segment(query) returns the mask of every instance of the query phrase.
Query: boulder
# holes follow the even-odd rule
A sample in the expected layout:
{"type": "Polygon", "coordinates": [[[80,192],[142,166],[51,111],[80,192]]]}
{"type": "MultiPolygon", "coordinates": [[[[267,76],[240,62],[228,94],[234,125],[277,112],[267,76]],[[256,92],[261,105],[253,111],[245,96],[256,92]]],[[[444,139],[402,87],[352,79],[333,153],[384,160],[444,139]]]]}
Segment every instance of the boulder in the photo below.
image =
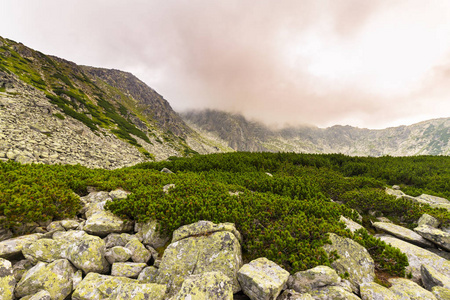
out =
{"type": "Polygon", "coordinates": [[[287,289],[289,290],[285,290],[282,294],[277,297],[277,300],[314,300],[314,298],[308,293],[299,293],[291,289],[287,289]]]}
{"type": "Polygon", "coordinates": [[[173,189],[177,186],[174,184],[168,184],[164,186],[163,187],[163,192],[166,194],[168,194],[170,189],[173,189]]]}
{"type": "Polygon", "coordinates": [[[132,300],[130,299],[137,300],[160,300],[164,299],[166,292],[166,286],[152,283],[143,284],[133,283],[127,283],[122,285],[121,285],[115,290],[108,299],[113,300],[132,300]]]}
{"type": "Polygon", "coordinates": [[[422,300],[426,299],[429,300],[436,300],[435,296],[429,291],[426,290],[420,286],[416,283],[410,280],[402,278],[392,278],[388,280],[392,285],[389,289],[401,299],[422,300]]]}
{"type": "Polygon", "coordinates": [[[244,293],[252,300],[263,300],[276,299],[287,282],[289,277],[289,273],[275,263],[263,257],[254,260],[240,268],[237,275],[240,284],[244,293]]]}
{"type": "Polygon", "coordinates": [[[42,234],[38,233],[34,233],[36,234],[32,234],[18,237],[6,240],[0,242],[0,258],[7,258],[5,259],[16,257],[14,256],[20,255],[24,246],[25,245],[29,244],[37,240],[42,237],[42,234]]]}
{"type": "Polygon", "coordinates": [[[136,236],[142,240],[143,244],[148,245],[156,249],[165,246],[170,239],[169,235],[160,232],[158,223],[156,220],[152,220],[145,223],[136,223],[135,228],[136,236]]]}
{"type": "Polygon", "coordinates": [[[233,298],[233,291],[232,281],[225,275],[220,272],[207,272],[195,275],[191,275],[185,279],[180,290],[173,300],[198,299],[230,300],[234,299],[233,298]]]}
{"type": "Polygon", "coordinates": [[[450,251],[450,233],[448,233],[433,227],[425,225],[422,225],[415,228],[414,231],[421,235],[423,237],[437,245],[442,248],[448,251],[450,251]]]}
{"type": "Polygon", "coordinates": [[[80,282],[74,291],[72,295],[72,300],[85,300],[104,299],[108,299],[116,289],[123,285],[128,284],[135,284],[138,282],[136,280],[125,277],[118,277],[105,275],[101,275],[97,273],[91,273],[87,274],[84,279],[80,282]]]}
{"type": "Polygon", "coordinates": [[[112,263],[111,274],[113,276],[125,277],[132,278],[137,278],[141,271],[148,266],[144,263],[121,262],[112,263]]]}
{"type": "Polygon", "coordinates": [[[105,257],[105,250],[106,250],[104,241],[99,237],[85,234],[81,239],[74,243],[70,245],[67,252],[68,258],[73,264],[77,268],[82,270],[86,274],[90,272],[105,273],[109,272],[109,266],[110,266],[105,257]]]}
{"type": "Polygon", "coordinates": [[[397,198],[399,198],[405,195],[406,194],[401,191],[402,190],[391,188],[393,189],[389,188],[386,188],[385,191],[388,195],[392,195],[396,197],[397,198]]]}
{"type": "Polygon", "coordinates": [[[82,270],[77,270],[74,274],[72,278],[73,284],[73,289],[77,289],[76,288],[83,279],[83,277],[82,270]]]}
{"type": "Polygon", "coordinates": [[[6,240],[11,239],[13,236],[13,234],[11,230],[4,228],[0,228],[0,242],[6,240]]]}
{"type": "Polygon", "coordinates": [[[62,220],[60,224],[66,230],[73,230],[77,229],[80,224],[81,223],[76,220],[62,220]]]}
{"type": "Polygon", "coordinates": [[[112,264],[116,262],[124,262],[128,261],[131,257],[133,253],[130,249],[120,246],[116,246],[106,250],[105,255],[105,257],[110,264],[112,264]]]}
{"type": "Polygon", "coordinates": [[[140,263],[146,263],[150,260],[151,255],[150,251],[146,249],[146,247],[136,238],[134,238],[125,245],[125,248],[129,249],[132,253],[131,255],[131,259],[135,262],[140,263]]]}
{"type": "Polygon", "coordinates": [[[45,262],[49,263],[59,259],[66,258],[61,255],[61,243],[56,240],[44,238],[42,238],[28,245],[23,248],[22,252],[25,258],[29,260],[35,264],[39,261],[45,262]]]}
{"type": "Polygon", "coordinates": [[[400,298],[390,290],[389,289],[374,282],[367,282],[369,283],[364,283],[360,285],[360,295],[362,300],[400,300],[400,298]]]}
{"type": "Polygon", "coordinates": [[[434,296],[435,296],[437,300],[446,300],[450,299],[450,289],[445,288],[438,286],[436,286],[432,288],[432,292],[434,296]]]}
{"type": "Polygon", "coordinates": [[[367,250],[356,242],[348,238],[344,238],[330,232],[329,237],[332,243],[323,246],[323,248],[329,255],[332,251],[336,251],[340,257],[340,258],[331,263],[332,268],[336,270],[337,273],[343,273],[348,272],[349,275],[348,280],[350,281],[353,292],[359,295],[359,285],[366,282],[372,282],[376,276],[374,271],[375,267],[374,262],[367,250]]]}
{"type": "Polygon", "coordinates": [[[363,226],[357,223],[350,219],[348,219],[341,215],[340,217],[340,221],[344,223],[346,226],[346,228],[352,232],[354,232],[359,229],[363,228],[363,226]]]}
{"type": "Polygon", "coordinates": [[[450,204],[450,201],[444,198],[430,195],[424,194],[421,195],[415,198],[420,199],[426,201],[430,204],[450,204]]]}
{"type": "Polygon", "coordinates": [[[51,232],[60,231],[65,231],[66,229],[62,226],[61,221],[56,221],[49,223],[46,227],[47,231],[51,232]]]}
{"type": "Polygon", "coordinates": [[[16,281],[14,276],[13,274],[13,270],[11,262],[5,259],[0,258],[0,300],[11,300],[13,299],[15,284],[16,286],[16,281]]]}
{"type": "Polygon", "coordinates": [[[437,271],[432,267],[427,265],[422,265],[421,268],[421,277],[423,286],[428,290],[431,291],[434,286],[440,286],[445,288],[450,289],[450,278],[444,275],[437,271]]]}
{"type": "Polygon", "coordinates": [[[13,273],[14,277],[16,280],[16,282],[20,281],[20,280],[25,273],[34,266],[28,259],[25,259],[18,261],[13,264],[13,273]]]}
{"type": "Polygon", "coordinates": [[[61,250],[60,256],[63,258],[69,259],[69,253],[68,255],[69,248],[73,245],[77,243],[86,236],[89,235],[85,232],[80,230],[70,230],[68,231],[59,231],[54,233],[53,236],[53,240],[57,241],[60,246],[60,252],[61,250]]]}
{"type": "Polygon", "coordinates": [[[394,237],[388,236],[377,236],[382,240],[391,245],[397,248],[402,252],[408,257],[409,265],[406,269],[406,272],[411,272],[413,277],[412,278],[414,281],[419,282],[421,278],[421,271],[420,269],[422,264],[433,266],[438,272],[440,272],[446,276],[450,276],[450,262],[444,258],[424,249],[401,240],[394,237]]]}
{"type": "Polygon", "coordinates": [[[40,262],[26,273],[19,282],[16,287],[15,292],[16,297],[22,297],[35,294],[41,290],[46,290],[51,295],[51,299],[64,300],[72,291],[72,278],[75,270],[68,260],[64,259],[60,259],[48,264],[40,262]]]}
{"type": "Polygon", "coordinates": [[[311,292],[311,296],[315,299],[324,300],[360,300],[360,298],[356,296],[356,295],[342,287],[338,286],[327,286],[311,292]]]}
{"type": "Polygon", "coordinates": [[[162,168],[160,172],[170,174],[174,173],[173,172],[167,168],[164,167],[163,170],[162,168]]]}
{"type": "Polygon", "coordinates": [[[109,193],[105,191],[94,191],[92,192],[91,192],[86,196],[80,198],[80,200],[81,200],[86,203],[98,203],[107,201],[111,201],[112,199],[109,193]]]}
{"type": "Polygon", "coordinates": [[[418,222],[418,226],[425,225],[436,228],[440,225],[440,223],[437,219],[433,217],[428,214],[425,213],[419,218],[418,222]]]}
{"type": "Polygon", "coordinates": [[[102,237],[104,237],[111,233],[120,233],[129,231],[132,229],[132,225],[129,221],[125,221],[120,218],[112,213],[108,211],[100,211],[93,214],[87,219],[85,224],[83,230],[90,234],[96,235],[102,237]]]}
{"type": "Polygon", "coordinates": [[[109,196],[112,200],[121,199],[126,199],[130,193],[130,192],[125,191],[121,189],[117,189],[109,192],[109,196]]]}
{"type": "Polygon", "coordinates": [[[240,288],[237,278],[237,272],[242,265],[241,247],[239,242],[235,235],[231,232],[225,231],[221,231],[205,235],[194,235],[171,243],[165,250],[159,266],[159,271],[157,283],[168,285],[168,293],[173,295],[180,289],[184,279],[190,275],[200,274],[204,272],[219,271],[230,278],[233,283],[233,293],[239,292],[240,288]]]}
{"type": "Polygon", "coordinates": [[[434,245],[430,242],[417,233],[411,230],[401,226],[395,224],[382,222],[374,222],[372,225],[378,229],[382,230],[399,238],[407,242],[417,245],[421,247],[434,247],[434,245]]]}
{"type": "Polygon", "coordinates": [[[25,297],[21,299],[32,300],[52,300],[51,296],[49,292],[45,290],[42,290],[33,295],[28,298],[25,297]]]}
{"type": "Polygon", "coordinates": [[[233,233],[236,238],[241,242],[242,238],[239,232],[235,227],[234,223],[224,223],[216,224],[210,221],[206,221],[202,220],[192,224],[182,226],[173,232],[172,243],[183,239],[188,237],[200,235],[207,235],[212,233],[217,232],[227,231],[233,233]]]}
{"type": "Polygon", "coordinates": [[[341,279],[334,269],[326,266],[317,266],[317,267],[304,271],[297,272],[289,277],[288,282],[288,287],[300,293],[306,293],[323,286],[332,285],[336,285],[341,282],[341,279]]]}
{"type": "Polygon", "coordinates": [[[142,282],[149,283],[155,283],[156,281],[156,279],[159,273],[159,271],[156,267],[152,266],[148,266],[143,269],[140,274],[139,274],[137,279],[142,282]]]}
{"type": "Polygon", "coordinates": [[[124,246],[136,236],[133,236],[133,235],[125,233],[120,234],[116,233],[112,233],[110,234],[104,238],[106,248],[111,248],[115,246],[124,246]]]}

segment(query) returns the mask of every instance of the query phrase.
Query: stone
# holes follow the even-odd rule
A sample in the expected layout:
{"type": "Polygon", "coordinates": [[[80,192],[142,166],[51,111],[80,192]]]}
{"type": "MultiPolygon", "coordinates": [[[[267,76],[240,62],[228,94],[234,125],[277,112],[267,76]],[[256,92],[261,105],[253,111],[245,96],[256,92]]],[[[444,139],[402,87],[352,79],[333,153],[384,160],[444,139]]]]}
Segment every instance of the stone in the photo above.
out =
{"type": "Polygon", "coordinates": [[[34,294],[43,289],[47,291],[51,295],[51,299],[62,300],[66,298],[72,291],[72,277],[75,271],[75,270],[68,260],[64,259],[60,259],[48,264],[41,262],[39,262],[24,275],[17,285],[15,291],[16,298],[34,294]]]}
{"type": "Polygon", "coordinates": [[[313,290],[324,286],[331,285],[336,285],[340,283],[341,279],[334,269],[326,266],[317,266],[317,267],[304,271],[298,272],[290,276],[287,283],[289,288],[294,290],[300,293],[307,293],[313,290]]]}
{"type": "Polygon", "coordinates": [[[112,276],[118,276],[132,278],[137,278],[138,276],[141,272],[143,268],[147,267],[148,266],[144,263],[121,262],[117,262],[112,264],[111,273],[112,276]]]}
{"type": "Polygon", "coordinates": [[[78,285],[74,291],[72,295],[72,300],[83,300],[104,299],[108,299],[117,288],[123,285],[128,284],[135,284],[136,280],[125,277],[118,277],[99,274],[92,272],[87,274],[84,278],[78,285]]]}
{"type": "Polygon", "coordinates": [[[81,197],[82,201],[89,203],[98,203],[102,202],[111,201],[112,199],[107,191],[94,191],[90,193],[87,196],[81,197]]]}
{"type": "Polygon", "coordinates": [[[442,248],[448,251],[450,251],[450,233],[446,232],[430,226],[424,225],[422,225],[417,227],[413,230],[423,237],[437,245],[442,248]]]}
{"type": "Polygon", "coordinates": [[[50,232],[59,231],[65,231],[66,229],[62,226],[61,221],[54,221],[47,225],[46,229],[50,232]]]}
{"type": "Polygon", "coordinates": [[[61,226],[66,230],[76,230],[79,225],[81,223],[75,220],[62,220],[61,222],[61,226]]]}
{"type": "Polygon", "coordinates": [[[132,223],[123,220],[109,211],[100,211],[94,214],[93,214],[87,219],[85,224],[83,228],[86,232],[90,234],[99,236],[104,237],[111,233],[120,233],[130,231],[132,228],[132,223]]]}
{"type": "Polygon", "coordinates": [[[137,279],[142,282],[149,283],[156,283],[156,280],[159,273],[159,271],[156,267],[152,266],[148,266],[143,269],[140,274],[139,274],[137,279]]]}
{"type": "Polygon", "coordinates": [[[430,204],[450,204],[450,201],[444,198],[430,195],[424,194],[423,194],[415,198],[420,199],[421,199],[428,202],[430,204]]]}
{"type": "Polygon", "coordinates": [[[419,219],[418,222],[418,226],[425,225],[427,225],[431,227],[437,228],[440,224],[440,223],[437,219],[433,217],[428,214],[424,213],[419,219]]]}
{"type": "Polygon", "coordinates": [[[29,260],[35,264],[39,261],[45,262],[49,263],[54,261],[65,257],[61,256],[61,244],[57,240],[42,238],[28,245],[23,248],[22,252],[25,258],[29,260]]]}
{"type": "Polygon", "coordinates": [[[450,289],[445,288],[438,286],[436,286],[432,288],[432,292],[434,296],[435,296],[437,300],[449,300],[450,298],[450,289]]]}
{"type": "Polygon", "coordinates": [[[137,238],[141,237],[143,244],[148,245],[156,249],[165,246],[170,239],[169,235],[162,233],[159,229],[159,223],[155,220],[151,220],[145,223],[135,223],[135,230],[137,238]]]}
{"type": "Polygon", "coordinates": [[[277,300],[314,300],[314,298],[308,293],[299,293],[291,289],[286,289],[282,294],[277,297],[277,300]]]}
{"type": "Polygon", "coordinates": [[[363,226],[357,223],[350,219],[348,219],[341,215],[339,220],[345,224],[347,229],[351,231],[352,233],[359,229],[363,228],[363,226]]]}
{"type": "Polygon", "coordinates": [[[17,283],[19,281],[25,273],[34,266],[28,259],[24,259],[19,261],[18,261],[13,264],[13,273],[17,283]]]}
{"type": "Polygon", "coordinates": [[[239,270],[237,276],[243,292],[252,300],[263,300],[276,299],[287,282],[289,277],[289,273],[275,263],[263,257],[254,260],[249,263],[242,266],[239,270]]]}
{"type": "Polygon", "coordinates": [[[116,233],[112,233],[110,234],[104,238],[105,244],[107,248],[111,248],[117,246],[124,246],[135,237],[129,234],[125,233],[120,234],[116,233]]]}
{"type": "Polygon", "coordinates": [[[189,237],[199,235],[207,235],[216,232],[227,231],[233,233],[237,239],[241,242],[242,238],[240,234],[235,227],[234,223],[226,223],[214,224],[214,222],[201,220],[195,223],[187,225],[182,226],[173,232],[172,239],[172,243],[183,239],[189,237]]]}
{"type": "Polygon", "coordinates": [[[109,249],[105,251],[105,257],[110,264],[112,264],[116,262],[124,262],[128,261],[131,257],[133,253],[130,249],[120,246],[116,246],[109,249]]]}
{"type": "Polygon", "coordinates": [[[401,226],[395,224],[382,222],[375,222],[371,224],[376,228],[382,230],[395,236],[407,242],[417,245],[421,247],[434,247],[434,245],[430,242],[417,233],[411,230],[401,226]]]}
{"type": "Polygon", "coordinates": [[[85,234],[80,240],[70,245],[67,254],[69,259],[73,264],[77,268],[82,270],[86,274],[90,272],[94,272],[103,274],[108,272],[110,266],[105,257],[105,251],[106,249],[104,241],[99,237],[85,234]]]}
{"type": "Polygon", "coordinates": [[[393,189],[389,188],[386,188],[385,191],[388,195],[392,195],[398,198],[399,198],[405,195],[401,190],[392,188],[393,189]]]}
{"type": "Polygon", "coordinates": [[[76,288],[83,279],[82,272],[82,270],[77,270],[73,275],[72,279],[73,283],[73,289],[77,289],[76,288]]]}
{"type": "Polygon", "coordinates": [[[450,289],[450,278],[444,275],[437,271],[432,267],[427,265],[422,265],[421,268],[421,277],[423,286],[428,290],[431,291],[434,286],[440,286],[445,288],[450,289]]]}
{"type": "Polygon", "coordinates": [[[342,287],[338,286],[327,286],[311,292],[311,296],[315,299],[326,300],[360,300],[360,298],[356,296],[356,295],[342,287]]]}
{"type": "Polygon", "coordinates": [[[128,283],[121,285],[113,292],[109,298],[111,300],[132,300],[130,299],[137,300],[160,300],[164,299],[166,292],[166,286],[157,284],[150,283],[144,284],[132,283],[128,283]]]}
{"type": "Polygon", "coordinates": [[[220,272],[206,272],[201,274],[191,275],[185,279],[178,294],[172,300],[198,299],[233,300],[233,290],[232,281],[227,276],[220,272]]]}
{"type": "Polygon", "coordinates": [[[416,283],[410,280],[402,278],[392,278],[388,281],[393,285],[389,289],[401,299],[422,300],[426,299],[429,300],[436,300],[435,296],[429,291],[426,290],[420,286],[416,283]]]}
{"type": "Polygon", "coordinates": [[[109,191],[109,196],[112,200],[121,199],[126,199],[130,193],[130,192],[125,191],[121,189],[117,189],[110,192],[109,191]]]}
{"type": "MultiPolygon", "coordinates": [[[[40,290],[40,291],[26,299],[27,300],[52,300],[51,296],[49,292],[45,290],[40,290]]],[[[27,297],[24,297],[21,299],[25,299],[27,297]]]]}
{"type": "Polygon", "coordinates": [[[240,288],[237,278],[237,273],[242,265],[241,245],[233,233],[226,231],[221,231],[206,235],[196,235],[179,240],[170,244],[165,250],[159,266],[159,273],[157,279],[157,283],[168,285],[168,294],[173,295],[180,289],[184,279],[190,275],[200,274],[204,272],[219,271],[230,278],[233,283],[233,293],[239,292],[240,288]]]}
{"type": "Polygon", "coordinates": [[[400,300],[400,298],[390,290],[389,289],[374,282],[367,282],[369,283],[364,283],[360,285],[360,295],[362,300],[400,300]]]}
{"type": "Polygon", "coordinates": [[[394,190],[400,190],[400,186],[396,185],[393,185],[392,188],[394,190]]]}
{"type": "Polygon", "coordinates": [[[125,245],[125,248],[129,249],[132,253],[131,255],[131,259],[135,262],[140,263],[146,263],[150,260],[151,255],[150,251],[146,249],[146,247],[136,238],[134,238],[125,245]]]}
{"type": "Polygon", "coordinates": [[[397,248],[402,252],[408,257],[409,265],[406,269],[407,273],[411,272],[412,278],[415,282],[419,282],[421,278],[421,267],[423,264],[432,266],[439,272],[446,276],[450,276],[450,262],[444,258],[424,249],[401,240],[394,237],[388,236],[377,236],[382,240],[387,243],[397,248]]]}
{"type": "Polygon", "coordinates": [[[172,171],[164,167],[163,170],[162,168],[160,172],[170,174],[174,173],[172,171]]]}
{"type": "Polygon", "coordinates": [[[367,250],[356,242],[348,238],[344,238],[332,233],[329,233],[329,238],[331,241],[331,245],[327,244],[322,247],[329,254],[333,251],[337,252],[340,258],[332,262],[331,267],[336,270],[337,273],[341,274],[348,273],[349,275],[348,280],[350,281],[353,292],[359,295],[359,284],[367,282],[372,282],[376,276],[374,271],[375,267],[374,262],[367,250]]]}
{"type": "Polygon", "coordinates": [[[0,258],[6,258],[6,259],[14,257],[21,254],[22,250],[24,246],[33,242],[41,238],[42,234],[37,233],[18,237],[6,240],[0,242],[0,258]]]}
{"type": "Polygon", "coordinates": [[[6,240],[11,239],[13,236],[13,234],[11,230],[4,228],[0,228],[0,242],[6,240]]]}
{"type": "Polygon", "coordinates": [[[164,186],[163,187],[163,192],[166,194],[168,194],[170,189],[174,189],[176,187],[175,184],[168,184],[164,186]]]}
{"type": "Polygon", "coordinates": [[[13,274],[13,270],[11,262],[5,259],[1,258],[0,259],[0,300],[12,300],[14,295],[14,290],[16,283],[16,282],[15,278],[13,274]]]}

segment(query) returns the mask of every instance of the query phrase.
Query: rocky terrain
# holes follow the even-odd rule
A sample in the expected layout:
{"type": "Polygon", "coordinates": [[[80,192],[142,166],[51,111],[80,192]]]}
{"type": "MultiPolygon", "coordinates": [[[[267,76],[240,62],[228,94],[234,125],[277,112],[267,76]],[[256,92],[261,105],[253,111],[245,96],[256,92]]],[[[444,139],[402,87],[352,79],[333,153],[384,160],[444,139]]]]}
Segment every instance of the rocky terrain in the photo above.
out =
{"type": "Polygon", "coordinates": [[[381,156],[385,155],[398,156],[425,155],[450,155],[450,118],[430,120],[408,126],[403,126],[377,130],[364,129],[348,126],[335,126],[323,129],[311,126],[303,126],[286,128],[279,130],[273,130],[259,122],[247,120],[241,115],[211,110],[193,111],[182,114],[184,119],[202,129],[216,134],[233,149],[237,151],[267,151],[276,152],[281,151],[303,153],[340,153],[353,156],[381,156]]]}
{"type": "MultiPolygon", "coordinates": [[[[330,233],[330,244],[323,248],[328,253],[335,251],[340,257],[329,266],[321,266],[291,274],[273,262],[263,257],[256,259],[244,264],[241,249],[242,237],[232,223],[215,224],[208,221],[201,221],[180,227],[171,234],[165,234],[158,231],[157,220],[135,224],[121,219],[104,209],[106,202],[128,197],[129,193],[119,189],[108,193],[91,189],[89,195],[79,198],[83,206],[77,218],[50,222],[30,223],[12,229],[16,234],[26,229],[34,233],[13,238],[13,232],[4,229],[0,233],[0,299],[61,299],[91,300],[100,299],[248,299],[256,300],[271,299],[285,300],[294,299],[450,299],[450,228],[440,228],[437,220],[425,213],[414,230],[390,223],[382,218],[372,225],[386,233],[377,236],[395,246],[407,255],[409,262],[408,271],[411,279],[399,278],[389,278],[389,288],[375,281],[374,262],[367,250],[353,240],[330,233]]],[[[425,202],[440,207],[449,207],[450,200],[426,195],[411,197],[396,189],[387,189],[387,193],[402,197],[409,197],[412,201],[425,202]]],[[[356,230],[362,226],[341,216],[349,231],[356,230]]],[[[167,187],[164,192],[169,194],[172,187],[167,187]]]]}

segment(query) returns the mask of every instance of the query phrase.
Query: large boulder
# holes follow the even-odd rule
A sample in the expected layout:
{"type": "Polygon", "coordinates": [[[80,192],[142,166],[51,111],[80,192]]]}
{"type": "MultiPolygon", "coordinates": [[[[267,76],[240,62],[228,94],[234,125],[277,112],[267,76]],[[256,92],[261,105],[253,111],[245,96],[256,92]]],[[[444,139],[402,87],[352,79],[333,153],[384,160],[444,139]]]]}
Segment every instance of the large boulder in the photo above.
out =
{"type": "Polygon", "coordinates": [[[35,294],[41,290],[45,290],[50,294],[52,299],[59,300],[65,299],[72,291],[72,278],[75,270],[68,260],[64,259],[60,259],[48,264],[40,262],[26,273],[19,282],[16,287],[15,292],[16,297],[22,297],[35,294]]]}
{"type": "Polygon", "coordinates": [[[107,299],[111,297],[112,293],[122,285],[127,284],[136,284],[137,281],[126,277],[118,277],[105,275],[101,275],[97,273],[88,273],[85,277],[78,285],[74,291],[72,297],[73,300],[86,300],[107,299]]]}
{"type": "Polygon", "coordinates": [[[337,274],[335,270],[329,267],[325,266],[317,266],[317,267],[304,271],[297,272],[289,277],[288,282],[288,287],[300,293],[306,293],[318,288],[323,287],[329,285],[338,285],[341,281],[341,277],[337,274]]]}
{"type": "Polygon", "coordinates": [[[360,300],[360,298],[358,297],[350,291],[340,286],[325,286],[327,287],[318,288],[320,289],[311,292],[311,296],[315,299],[322,300],[360,300]]]}
{"type": "MultiPolygon", "coordinates": [[[[239,292],[240,288],[237,278],[237,272],[242,265],[241,247],[238,239],[231,231],[222,231],[204,234],[189,236],[177,234],[178,230],[184,230],[184,226],[175,231],[173,241],[165,250],[159,266],[159,273],[157,279],[157,283],[168,285],[168,293],[173,295],[180,289],[184,279],[191,275],[200,274],[206,272],[219,271],[230,278],[233,283],[233,293],[239,292]],[[174,237],[184,236],[184,238],[178,240],[174,237]]],[[[192,227],[197,223],[201,228],[203,223],[202,221],[187,226],[192,227]]],[[[195,230],[192,232],[200,232],[195,230]]]]}
{"type": "Polygon", "coordinates": [[[412,230],[406,228],[395,224],[383,222],[375,222],[371,225],[380,230],[384,231],[397,237],[407,242],[417,245],[421,247],[434,247],[434,244],[425,239],[420,235],[412,230]]]}
{"type": "Polygon", "coordinates": [[[440,247],[448,251],[450,251],[450,233],[449,233],[427,225],[422,225],[417,227],[413,230],[428,240],[432,241],[434,243],[440,247]]]}
{"type": "Polygon", "coordinates": [[[340,258],[332,262],[331,266],[339,273],[344,274],[347,272],[349,275],[348,280],[350,281],[353,292],[357,294],[359,293],[359,285],[366,282],[372,282],[375,277],[375,271],[374,273],[375,266],[374,262],[367,250],[356,242],[348,238],[344,238],[330,232],[329,237],[332,243],[323,246],[324,250],[329,254],[333,251],[337,252],[340,258]]]}
{"type": "Polygon", "coordinates": [[[45,262],[49,263],[59,259],[66,258],[61,255],[61,248],[62,244],[57,240],[42,238],[23,248],[22,252],[25,258],[30,260],[31,262],[35,264],[39,261],[45,262]]]}
{"type": "Polygon", "coordinates": [[[118,262],[112,264],[111,273],[112,276],[116,276],[132,278],[137,278],[141,271],[148,266],[144,263],[121,262],[118,262]]]}
{"type": "Polygon", "coordinates": [[[284,292],[278,296],[277,299],[278,300],[314,300],[314,298],[308,293],[300,293],[295,291],[291,289],[287,289],[289,290],[282,291],[284,292]]]}
{"type": "Polygon", "coordinates": [[[42,237],[42,233],[34,233],[36,234],[32,234],[18,237],[6,240],[0,242],[0,258],[6,258],[6,259],[14,257],[21,254],[21,252],[24,246],[28,244],[32,243],[42,237]]]}
{"type": "Polygon", "coordinates": [[[444,275],[437,271],[432,267],[427,265],[422,265],[421,268],[421,277],[423,285],[426,289],[431,291],[434,286],[440,286],[445,288],[450,289],[450,278],[444,275]]]}
{"type": "Polygon", "coordinates": [[[426,299],[429,300],[436,300],[435,296],[431,292],[426,290],[420,286],[416,283],[410,280],[402,278],[392,278],[388,280],[392,285],[389,289],[401,299],[422,300],[426,299]]]}
{"type": "Polygon", "coordinates": [[[422,248],[393,237],[385,235],[379,236],[379,238],[385,242],[397,248],[402,252],[408,257],[409,265],[406,269],[407,272],[411,272],[413,281],[419,282],[421,278],[421,267],[423,264],[432,266],[439,272],[446,276],[450,276],[450,262],[444,258],[422,248]]]}
{"type": "Polygon", "coordinates": [[[170,239],[169,235],[162,233],[159,229],[159,223],[155,220],[151,220],[145,223],[135,223],[135,229],[136,235],[142,239],[143,244],[148,245],[156,249],[164,246],[170,239]]]}
{"type": "Polygon", "coordinates": [[[137,279],[142,282],[149,283],[155,283],[160,270],[153,266],[148,266],[143,269],[140,274],[139,274],[137,279]]]}
{"type": "Polygon", "coordinates": [[[152,283],[143,284],[133,283],[128,283],[119,286],[111,295],[109,298],[111,300],[155,300],[161,300],[165,298],[166,290],[166,286],[152,283]]]}
{"type": "Polygon", "coordinates": [[[99,212],[93,214],[87,219],[85,224],[83,228],[87,233],[99,236],[104,237],[111,233],[120,233],[130,231],[132,228],[132,223],[128,221],[123,220],[109,211],[100,210],[99,212]]]}
{"type": "Polygon", "coordinates": [[[32,300],[52,300],[51,296],[49,292],[45,290],[40,290],[40,291],[31,296],[28,297],[30,298],[24,297],[21,299],[32,300]]]}
{"type": "Polygon", "coordinates": [[[13,298],[14,289],[16,284],[16,281],[13,274],[13,270],[11,262],[5,259],[0,258],[0,300],[12,300],[13,298]]]}
{"type": "Polygon", "coordinates": [[[344,223],[346,226],[346,228],[352,232],[356,232],[355,231],[360,229],[364,227],[363,226],[357,223],[350,219],[348,219],[341,215],[340,217],[340,221],[344,223]]]}
{"type": "Polygon", "coordinates": [[[124,262],[128,261],[131,257],[133,253],[130,249],[120,246],[116,246],[106,250],[105,255],[105,257],[110,264],[112,264],[116,262],[124,262]]]}
{"type": "Polygon", "coordinates": [[[418,226],[425,225],[436,228],[440,225],[440,223],[437,219],[433,217],[428,214],[425,213],[419,218],[418,222],[418,226]]]}
{"type": "Polygon", "coordinates": [[[131,255],[131,259],[135,262],[140,263],[147,263],[151,257],[151,252],[136,238],[135,238],[131,240],[125,245],[125,248],[129,249],[132,253],[131,255]]]}
{"type": "Polygon", "coordinates": [[[185,279],[180,290],[173,300],[198,299],[230,300],[234,299],[233,298],[233,292],[232,281],[225,275],[220,272],[208,272],[200,274],[191,275],[185,279]]]}
{"type": "Polygon", "coordinates": [[[110,234],[104,238],[105,244],[107,248],[111,248],[115,246],[124,246],[136,236],[126,233],[122,233],[120,234],[116,233],[112,233],[110,234]]]}
{"type": "Polygon", "coordinates": [[[99,237],[85,234],[80,240],[70,245],[67,252],[68,258],[73,264],[77,268],[82,270],[86,274],[90,272],[94,272],[103,274],[108,272],[110,266],[108,262],[105,257],[105,242],[99,237]]]}
{"type": "Polygon", "coordinates": [[[400,300],[400,298],[390,290],[389,289],[374,282],[369,282],[371,283],[364,283],[360,285],[360,295],[362,300],[400,300]]]}
{"type": "Polygon", "coordinates": [[[237,275],[243,291],[251,300],[265,300],[276,299],[286,284],[289,277],[289,273],[275,263],[263,257],[254,260],[247,264],[246,264],[239,270],[237,275]]]}

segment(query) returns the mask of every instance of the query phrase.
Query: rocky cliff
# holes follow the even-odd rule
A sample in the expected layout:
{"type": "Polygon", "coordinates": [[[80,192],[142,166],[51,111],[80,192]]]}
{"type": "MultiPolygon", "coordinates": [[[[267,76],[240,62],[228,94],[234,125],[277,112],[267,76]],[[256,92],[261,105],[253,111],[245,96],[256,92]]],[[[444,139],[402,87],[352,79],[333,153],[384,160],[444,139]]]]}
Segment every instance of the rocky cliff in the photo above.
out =
{"type": "Polygon", "coordinates": [[[363,129],[349,126],[335,126],[323,129],[311,126],[303,126],[286,128],[279,130],[273,130],[261,123],[247,120],[241,115],[211,110],[195,111],[182,114],[184,119],[205,130],[216,134],[235,150],[240,151],[268,151],[275,152],[282,151],[312,153],[340,153],[355,156],[381,156],[385,155],[398,156],[425,155],[448,155],[450,151],[450,118],[445,118],[430,120],[408,126],[401,126],[378,130],[363,129]]]}

